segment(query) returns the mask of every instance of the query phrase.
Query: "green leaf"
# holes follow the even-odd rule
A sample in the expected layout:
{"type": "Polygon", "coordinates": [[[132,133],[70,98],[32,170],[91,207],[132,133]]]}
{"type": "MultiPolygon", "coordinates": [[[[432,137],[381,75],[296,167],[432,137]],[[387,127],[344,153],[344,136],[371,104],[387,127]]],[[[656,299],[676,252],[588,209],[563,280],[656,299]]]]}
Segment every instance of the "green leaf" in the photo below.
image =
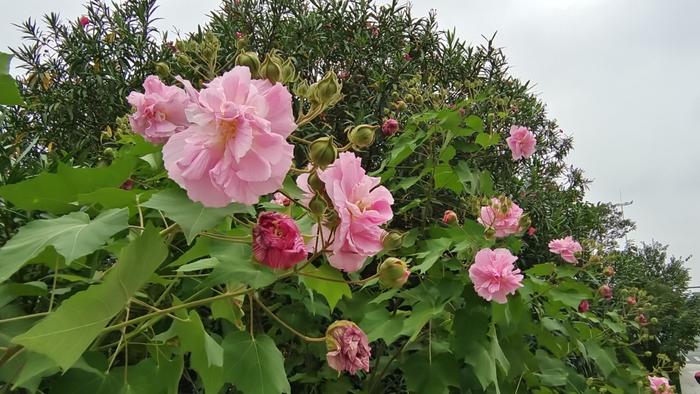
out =
{"type": "Polygon", "coordinates": [[[428,358],[427,352],[421,352],[408,358],[402,368],[406,382],[406,386],[409,392],[418,393],[428,393],[432,394],[449,393],[449,386],[459,387],[459,378],[461,374],[459,366],[457,362],[451,354],[445,353],[433,355],[431,359],[428,358]]]}
{"type": "Polygon", "coordinates": [[[465,122],[467,126],[468,127],[473,130],[477,132],[483,132],[485,128],[485,124],[481,118],[475,115],[470,115],[466,118],[465,122]]]}
{"type": "Polygon", "coordinates": [[[153,191],[147,191],[134,189],[130,190],[126,190],[119,188],[102,188],[91,192],[78,195],[76,200],[83,205],[88,205],[99,204],[102,208],[107,209],[129,207],[133,207],[137,205],[137,200],[142,203],[148,200],[153,191]]]}
{"type": "Polygon", "coordinates": [[[253,261],[251,246],[247,244],[232,243],[224,241],[210,241],[210,252],[212,257],[218,259],[220,263],[216,266],[203,285],[207,285],[234,282],[247,284],[254,288],[261,288],[269,285],[277,279],[277,273],[268,267],[253,261]]]}
{"type": "Polygon", "coordinates": [[[535,354],[535,358],[539,367],[539,372],[534,374],[539,377],[542,385],[547,387],[562,386],[567,384],[568,380],[568,373],[563,362],[559,359],[551,356],[541,349],[538,349],[535,354]]]}
{"type": "Polygon", "coordinates": [[[57,173],[43,173],[33,178],[21,182],[0,187],[0,195],[20,209],[27,210],[40,210],[58,214],[62,214],[76,209],[78,205],[72,204],[78,201],[78,195],[93,192],[98,189],[108,187],[118,187],[128,179],[136,163],[136,159],[132,157],[125,157],[114,161],[109,167],[89,168],[73,168],[59,163],[57,173]]]}
{"type": "Polygon", "coordinates": [[[215,258],[204,258],[191,263],[186,264],[178,267],[177,272],[189,272],[215,268],[219,264],[219,260],[215,258]]]}
{"type": "Polygon", "coordinates": [[[381,339],[389,345],[395,342],[401,335],[405,318],[403,314],[399,313],[395,314],[391,314],[384,306],[375,306],[373,310],[365,312],[359,325],[367,335],[370,342],[381,339]]]}
{"type": "Polygon", "coordinates": [[[309,264],[303,269],[303,273],[312,275],[315,277],[304,276],[300,276],[301,280],[306,286],[322,295],[326,300],[332,312],[338,302],[343,296],[352,297],[352,293],[348,284],[344,282],[344,278],[341,272],[327,264],[324,264],[317,268],[309,264]],[[320,279],[326,278],[330,280],[320,279]]]}
{"type": "MultiPolygon", "coordinates": [[[[158,354],[156,358],[148,358],[141,360],[138,364],[128,366],[127,375],[128,379],[123,390],[124,393],[146,394],[177,394],[179,392],[179,383],[184,367],[184,360],[182,356],[176,356],[169,360],[165,355],[158,354]]],[[[114,369],[109,373],[124,377],[124,367],[114,369]]]]}
{"type": "Polygon", "coordinates": [[[453,191],[458,194],[462,192],[463,186],[460,181],[458,174],[456,172],[449,164],[444,163],[435,167],[434,180],[435,188],[438,189],[444,188],[449,189],[453,191]]]}
{"type": "Polygon", "coordinates": [[[584,343],[589,359],[595,363],[606,378],[615,370],[618,361],[615,355],[608,350],[601,347],[599,343],[593,340],[590,340],[584,343]]]}
{"type": "Polygon", "coordinates": [[[485,148],[498,144],[500,140],[499,134],[495,133],[484,133],[482,132],[477,135],[475,142],[485,148]]]}
{"type": "Polygon", "coordinates": [[[94,285],[85,290],[74,295],[60,305],[57,310],[46,317],[27,332],[13,339],[14,343],[21,345],[29,350],[46,355],[57,363],[62,369],[66,370],[71,367],[113,317],[123,309],[135,292],[145,285],[153,273],[167,255],[167,250],[157,230],[148,226],[141,236],[132,242],[123,249],[116,264],[101,284],[94,285]]]}
{"type": "Polygon", "coordinates": [[[421,248],[421,252],[416,254],[416,257],[422,260],[421,264],[415,266],[414,269],[424,273],[428,271],[443,254],[444,252],[448,250],[452,243],[452,240],[448,238],[440,238],[427,240],[421,248]]]}
{"type": "Polygon", "coordinates": [[[198,202],[194,202],[189,199],[184,191],[180,190],[169,189],[158,193],[152,196],[143,206],[163,211],[166,216],[174,220],[181,227],[189,245],[198,233],[212,228],[221,223],[226,216],[236,213],[253,213],[252,208],[238,203],[233,203],[223,208],[207,208],[198,202]]]}
{"type": "Polygon", "coordinates": [[[553,273],[556,269],[556,265],[552,263],[542,263],[533,266],[525,271],[528,275],[532,276],[536,276],[540,277],[549,275],[553,273]]]}
{"type": "Polygon", "coordinates": [[[495,194],[494,186],[494,182],[491,174],[488,170],[484,170],[480,172],[479,179],[479,186],[482,193],[487,196],[491,196],[495,194]]]}
{"type": "Polygon", "coordinates": [[[233,385],[245,394],[270,394],[291,393],[291,389],[287,379],[284,364],[284,358],[272,339],[265,335],[258,335],[253,338],[246,332],[236,332],[227,336],[223,342],[225,380],[233,385]]]}
{"type": "Polygon", "coordinates": [[[445,149],[440,152],[439,158],[441,162],[448,162],[453,158],[454,158],[456,154],[456,150],[453,146],[449,145],[445,148],[445,149]]]}
{"type": "Polygon", "coordinates": [[[47,294],[47,287],[46,283],[38,281],[32,281],[34,282],[18,283],[8,283],[0,285],[0,308],[1,308],[14,300],[15,298],[23,296],[42,296],[47,294]]]}
{"type": "Polygon", "coordinates": [[[19,232],[0,249],[0,282],[5,281],[28,261],[39,254],[48,246],[52,246],[61,255],[65,257],[65,262],[69,263],[98,249],[116,233],[128,227],[128,213],[126,209],[118,209],[105,211],[91,221],[88,215],[82,212],[76,212],[54,219],[35,220],[20,228],[19,232]]]}
{"type": "Polygon", "coordinates": [[[12,55],[6,53],[0,52],[0,105],[19,105],[23,103],[16,82],[9,73],[10,63],[12,55]]]}

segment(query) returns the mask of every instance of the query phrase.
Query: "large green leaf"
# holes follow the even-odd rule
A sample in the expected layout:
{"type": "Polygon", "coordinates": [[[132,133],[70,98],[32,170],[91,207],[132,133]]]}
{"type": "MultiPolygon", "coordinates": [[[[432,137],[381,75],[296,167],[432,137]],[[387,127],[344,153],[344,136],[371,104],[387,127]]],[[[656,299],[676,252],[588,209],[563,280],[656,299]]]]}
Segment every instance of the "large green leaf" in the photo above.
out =
{"type": "Polygon", "coordinates": [[[342,281],[344,280],[342,273],[329,265],[325,264],[318,268],[308,264],[304,269],[302,273],[313,275],[313,277],[307,276],[302,276],[301,279],[306,286],[324,296],[331,310],[332,311],[343,296],[352,297],[352,293],[348,284],[342,281]],[[327,280],[321,278],[326,278],[327,280]]]}
{"type": "Polygon", "coordinates": [[[184,191],[180,190],[169,189],[158,193],[152,196],[143,206],[164,211],[166,216],[174,220],[181,228],[189,244],[202,231],[210,229],[221,223],[226,216],[236,213],[251,213],[252,208],[241,204],[233,203],[223,208],[206,208],[201,204],[190,200],[184,191]]]}
{"type": "Polygon", "coordinates": [[[103,283],[94,285],[63,302],[56,311],[52,313],[27,332],[13,339],[14,343],[21,345],[29,350],[46,355],[65,370],[71,367],[112,318],[124,308],[136,291],[143,287],[156,269],[167,255],[167,250],[157,230],[149,226],[140,237],[133,241],[123,249],[115,266],[106,277],[103,283]]]}
{"type": "Polygon", "coordinates": [[[72,204],[78,201],[78,195],[93,192],[101,188],[119,186],[128,179],[136,163],[136,158],[126,156],[122,159],[116,160],[109,166],[96,168],[73,168],[59,163],[57,173],[43,173],[33,178],[21,182],[0,187],[0,196],[9,201],[17,207],[26,210],[39,210],[46,211],[56,214],[62,214],[76,209],[78,205],[72,204]]]}
{"type": "Polygon", "coordinates": [[[18,105],[23,103],[16,82],[9,73],[10,62],[12,55],[6,53],[0,52],[0,105],[18,105]]]}
{"type": "Polygon", "coordinates": [[[433,355],[431,359],[428,358],[427,352],[421,352],[407,358],[402,367],[406,381],[406,386],[409,392],[418,393],[428,393],[432,394],[449,393],[448,386],[459,387],[459,378],[461,374],[459,368],[458,364],[452,355],[448,353],[433,355]]]}
{"type": "Polygon", "coordinates": [[[224,355],[224,372],[226,381],[234,385],[245,394],[270,394],[291,393],[291,389],[287,379],[284,364],[284,358],[272,339],[265,335],[259,335],[252,338],[248,332],[236,332],[227,336],[223,341],[224,355]]]}
{"type": "Polygon", "coordinates": [[[202,286],[233,282],[246,284],[254,288],[259,288],[267,286],[274,282],[277,278],[277,273],[268,267],[253,261],[251,246],[247,244],[234,243],[223,241],[216,241],[212,240],[210,243],[210,253],[212,257],[219,260],[219,264],[216,264],[212,272],[202,286]]]}
{"type": "Polygon", "coordinates": [[[51,246],[60,254],[65,257],[65,262],[69,263],[98,249],[116,233],[128,227],[128,211],[124,209],[115,209],[104,212],[91,221],[88,215],[82,212],[76,212],[54,219],[35,220],[22,227],[17,234],[6,243],[0,250],[0,282],[5,281],[28,261],[42,252],[46,247],[51,246]]]}

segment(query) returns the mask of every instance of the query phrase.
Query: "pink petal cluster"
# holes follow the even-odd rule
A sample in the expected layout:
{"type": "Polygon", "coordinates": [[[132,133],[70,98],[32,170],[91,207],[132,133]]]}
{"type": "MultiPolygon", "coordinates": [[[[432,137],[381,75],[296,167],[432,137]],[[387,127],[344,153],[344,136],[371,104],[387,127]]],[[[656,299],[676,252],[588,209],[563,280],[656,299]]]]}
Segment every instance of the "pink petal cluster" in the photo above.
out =
{"type": "Polygon", "coordinates": [[[273,198],[271,201],[271,203],[283,206],[288,206],[291,204],[291,200],[286,196],[280,192],[276,192],[273,196],[273,198]]]}
{"type": "Polygon", "coordinates": [[[163,147],[163,159],[170,178],[186,190],[191,200],[198,201],[208,207],[221,207],[233,202],[248,204],[257,203],[260,197],[278,190],[292,164],[293,146],[285,140],[296,129],[292,109],[292,96],[281,83],[272,84],[267,80],[251,80],[249,67],[239,66],[213,80],[198,94],[197,105],[188,106],[187,119],[191,124],[183,131],[173,135],[163,147]]]}
{"type": "Polygon", "coordinates": [[[275,269],[288,269],[300,262],[305,260],[307,256],[307,251],[299,229],[294,220],[288,216],[280,213],[272,212],[263,212],[258,218],[257,224],[253,227],[253,253],[256,260],[261,263],[275,269]]]}
{"type": "Polygon", "coordinates": [[[652,376],[648,376],[650,388],[654,394],[672,394],[673,391],[669,382],[667,378],[663,377],[652,376]]]}
{"type": "Polygon", "coordinates": [[[154,143],[164,143],[174,134],[184,130],[190,125],[186,115],[186,108],[193,103],[193,97],[184,90],[176,86],[165,85],[156,75],[149,75],[143,83],[144,93],[131,92],[127,98],[128,102],[136,111],[128,117],[133,131],[141,135],[147,140],[154,143]]]}
{"type": "Polygon", "coordinates": [[[390,136],[394,134],[398,131],[399,128],[399,124],[397,120],[393,118],[392,118],[385,120],[382,126],[382,131],[385,136],[390,136]]]}
{"type": "Polygon", "coordinates": [[[612,289],[609,285],[605,284],[599,287],[598,292],[600,296],[607,300],[613,299],[612,298],[613,294],[613,290],[612,289]]]}
{"type": "Polygon", "coordinates": [[[583,313],[588,312],[590,308],[590,304],[588,300],[582,300],[579,305],[578,307],[578,311],[581,313],[583,313]]]}
{"type": "Polygon", "coordinates": [[[513,125],[510,130],[510,136],[505,139],[511,151],[513,160],[518,160],[530,157],[535,151],[536,140],[534,134],[526,127],[513,125]]]}
{"type": "Polygon", "coordinates": [[[475,262],[469,267],[469,275],[474,285],[474,288],[478,295],[488,301],[494,300],[498,303],[507,303],[506,295],[515,293],[516,289],[522,287],[523,276],[515,265],[517,257],[512,255],[509,250],[502,248],[494,249],[484,248],[477,253],[475,257],[475,262]]]}
{"type": "Polygon", "coordinates": [[[550,241],[548,245],[550,252],[560,255],[564,261],[574,264],[578,263],[577,259],[575,255],[583,250],[579,242],[575,241],[571,236],[567,236],[567,237],[550,241]]]}
{"type": "Polygon", "coordinates": [[[495,237],[500,238],[517,233],[521,230],[520,220],[523,215],[523,210],[516,204],[505,198],[492,198],[490,204],[481,208],[480,215],[478,222],[488,229],[493,229],[495,232],[495,237]]]}
{"type": "MultiPolygon", "coordinates": [[[[361,165],[361,159],[350,152],[343,152],[326,170],[318,170],[318,177],[324,182],[326,191],[339,218],[339,224],[333,231],[323,228],[325,243],[330,242],[329,262],[334,267],[347,272],[353,272],[361,269],[367,257],[373,256],[383,249],[382,239],[385,232],[380,226],[391,220],[393,216],[391,206],[394,200],[388,189],[379,185],[380,178],[367,176],[361,165]]],[[[297,182],[301,190],[310,191],[307,175],[298,177],[297,182]]]]}
{"type": "Polygon", "coordinates": [[[352,374],[356,374],[359,369],[369,373],[369,360],[371,356],[371,351],[366,334],[356,325],[349,321],[337,321],[328,328],[326,335],[326,342],[328,350],[326,357],[330,367],[340,372],[346,371],[352,374]]]}

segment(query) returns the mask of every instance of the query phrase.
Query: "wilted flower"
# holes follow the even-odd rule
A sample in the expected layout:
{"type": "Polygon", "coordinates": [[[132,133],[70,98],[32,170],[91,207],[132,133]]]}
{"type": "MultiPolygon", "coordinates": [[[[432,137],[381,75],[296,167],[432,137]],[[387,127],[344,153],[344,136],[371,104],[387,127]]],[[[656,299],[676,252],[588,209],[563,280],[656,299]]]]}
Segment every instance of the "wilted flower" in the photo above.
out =
{"type": "Polygon", "coordinates": [[[356,374],[359,369],[369,373],[369,362],[371,355],[371,351],[366,334],[353,322],[345,320],[341,320],[335,322],[328,327],[326,332],[327,360],[330,367],[336,370],[340,373],[346,371],[352,374],[356,374]]]}
{"type": "Polygon", "coordinates": [[[517,257],[512,255],[509,250],[502,248],[494,249],[484,248],[477,253],[475,257],[475,262],[469,267],[469,276],[474,284],[474,288],[478,295],[488,301],[494,300],[498,303],[507,303],[506,295],[515,293],[516,289],[522,287],[523,276],[515,265],[517,257]]]}
{"type": "Polygon", "coordinates": [[[382,131],[385,136],[390,136],[394,134],[398,131],[399,127],[399,124],[397,120],[393,118],[390,118],[385,121],[382,126],[382,131]]]}
{"type": "Polygon", "coordinates": [[[163,143],[171,136],[186,129],[190,124],[187,118],[185,110],[195,99],[196,93],[189,94],[180,87],[164,85],[156,75],[149,75],[143,83],[144,93],[132,92],[128,95],[127,100],[136,111],[128,117],[132,130],[141,135],[147,140],[154,143],[163,143]]]}
{"type": "Polygon", "coordinates": [[[550,241],[548,245],[550,252],[560,255],[564,261],[574,264],[578,262],[575,255],[583,250],[580,244],[576,241],[570,236],[567,237],[550,241]]]}
{"type": "Polygon", "coordinates": [[[293,116],[291,95],[282,84],[273,84],[266,80],[251,80],[250,69],[238,66],[213,80],[199,94],[199,106],[188,109],[188,118],[193,124],[185,130],[172,136],[163,148],[163,161],[170,177],[186,190],[191,200],[198,201],[208,207],[221,207],[233,202],[248,204],[256,203],[261,196],[278,190],[291,166],[294,147],[285,140],[296,127],[293,116]]]}
{"type": "Polygon", "coordinates": [[[648,376],[649,384],[653,394],[673,394],[672,386],[670,384],[667,378],[663,377],[652,376],[648,376]]]}
{"type": "Polygon", "coordinates": [[[612,288],[608,285],[606,284],[599,287],[598,292],[599,293],[601,297],[605,298],[607,300],[611,299],[613,293],[612,288]]]}
{"type": "Polygon", "coordinates": [[[270,202],[278,205],[287,206],[289,206],[290,205],[292,201],[285,195],[280,192],[276,192],[273,196],[273,198],[270,202]]]}
{"type": "Polygon", "coordinates": [[[272,212],[263,212],[258,218],[257,224],[253,227],[253,253],[256,260],[261,263],[275,269],[288,269],[307,258],[307,251],[299,229],[294,220],[288,216],[280,213],[272,212]]]}
{"type": "Polygon", "coordinates": [[[510,130],[510,137],[506,138],[506,141],[512,153],[513,160],[517,160],[530,157],[534,153],[536,142],[534,135],[527,127],[521,126],[512,126],[510,130]]]}
{"type": "Polygon", "coordinates": [[[637,317],[637,321],[638,321],[640,325],[644,326],[648,324],[648,321],[645,315],[643,314],[639,314],[637,317]]]}
{"type": "Polygon", "coordinates": [[[458,217],[456,213],[454,211],[450,210],[446,210],[443,215],[442,219],[443,223],[448,224],[457,224],[458,222],[458,217]]]}
{"type": "Polygon", "coordinates": [[[578,307],[578,311],[581,313],[584,313],[589,311],[590,307],[589,301],[587,300],[582,300],[579,305],[578,307]]]}
{"type": "Polygon", "coordinates": [[[410,53],[406,53],[405,55],[404,53],[403,59],[406,61],[411,61],[413,58],[410,53]]]}
{"type": "Polygon", "coordinates": [[[410,272],[407,265],[403,260],[394,257],[390,257],[386,259],[378,266],[377,271],[379,281],[383,286],[391,288],[398,288],[404,285],[408,279],[410,272]]]}
{"type": "Polygon", "coordinates": [[[490,204],[481,208],[480,215],[478,222],[488,229],[493,229],[495,237],[500,238],[517,233],[522,230],[521,221],[523,214],[523,210],[516,204],[507,198],[502,197],[500,198],[492,198],[490,204]]]}

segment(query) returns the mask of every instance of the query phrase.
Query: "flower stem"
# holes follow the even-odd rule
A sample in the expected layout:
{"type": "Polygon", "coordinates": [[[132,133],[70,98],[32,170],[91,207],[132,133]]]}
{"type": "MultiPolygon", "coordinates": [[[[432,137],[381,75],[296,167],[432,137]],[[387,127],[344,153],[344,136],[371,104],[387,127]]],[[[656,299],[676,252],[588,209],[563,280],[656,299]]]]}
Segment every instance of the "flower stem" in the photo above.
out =
{"type": "Polygon", "coordinates": [[[264,311],[281,325],[294,334],[304,340],[308,342],[323,342],[326,340],[325,337],[310,337],[303,334],[298,331],[279,318],[279,317],[266,306],[256,297],[253,298],[264,311]]]}

